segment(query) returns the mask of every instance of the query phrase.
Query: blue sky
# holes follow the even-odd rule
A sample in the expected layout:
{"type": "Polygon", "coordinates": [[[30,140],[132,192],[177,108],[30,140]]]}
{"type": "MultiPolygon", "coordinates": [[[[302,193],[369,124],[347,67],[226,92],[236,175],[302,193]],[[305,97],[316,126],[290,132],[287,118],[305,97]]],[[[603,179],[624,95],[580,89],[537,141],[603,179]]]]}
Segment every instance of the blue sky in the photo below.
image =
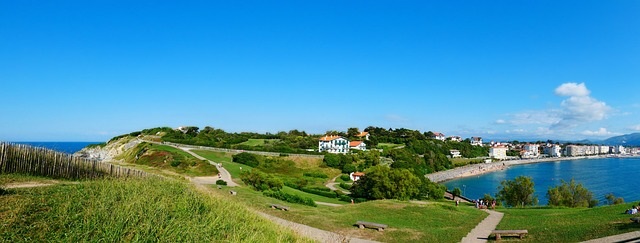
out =
{"type": "Polygon", "coordinates": [[[416,129],[466,137],[475,136],[498,139],[598,139],[640,131],[640,16],[640,1],[290,1],[1,1],[0,11],[0,141],[104,141],[116,135],[158,126],[210,126],[230,131],[276,132],[297,129],[313,133],[369,126],[416,129]]]}

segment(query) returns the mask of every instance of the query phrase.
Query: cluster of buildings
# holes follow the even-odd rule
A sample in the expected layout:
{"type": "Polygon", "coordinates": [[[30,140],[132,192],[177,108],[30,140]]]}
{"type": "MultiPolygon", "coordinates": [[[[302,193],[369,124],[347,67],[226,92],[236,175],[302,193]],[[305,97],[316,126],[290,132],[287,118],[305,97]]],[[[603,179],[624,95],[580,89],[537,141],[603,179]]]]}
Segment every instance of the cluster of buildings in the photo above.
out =
{"type": "Polygon", "coordinates": [[[563,146],[559,144],[523,144],[515,145],[507,143],[494,143],[492,142],[490,146],[489,157],[493,159],[502,160],[518,158],[527,159],[547,157],[567,157],[612,154],[628,154],[640,152],[637,148],[626,148],[623,146],[588,145],[569,145],[563,146]],[[518,156],[508,156],[506,152],[511,150],[518,152],[518,156]]]}
{"type": "Polygon", "coordinates": [[[366,151],[366,143],[362,140],[368,140],[370,136],[368,132],[362,132],[356,136],[359,140],[353,141],[349,141],[348,139],[341,136],[333,135],[328,135],[324,136],[319,139],[318,151],[320,152],[339,153],[344,154],[348,153],[352,149],[357,150],[366,151]]]}

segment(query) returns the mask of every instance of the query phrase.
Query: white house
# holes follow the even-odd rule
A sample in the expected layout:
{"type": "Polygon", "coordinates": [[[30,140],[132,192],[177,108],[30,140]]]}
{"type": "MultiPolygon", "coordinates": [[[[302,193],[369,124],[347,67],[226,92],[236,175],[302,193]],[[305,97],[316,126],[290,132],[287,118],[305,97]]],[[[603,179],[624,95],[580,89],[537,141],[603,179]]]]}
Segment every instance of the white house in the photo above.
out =
{"type": "Polygon", "coordinates": [[[361,139],[369,140],[370,134],[367,132],[362,132],[358,134],[355,136],[361,139]]]}
{"type": "Polygon", "coordinates": [[[471,142],[470,140],[471,145],[478,146],[482,146],[483,144],[482,138],[480,137],[471,137],[471,142]]]}
{"type": "Polygon", "coordinates": [[[321,137],[319,140],[319,144],[318,151],[320,152],[339,153],[346,154],[349,150],[349,141],[346,139],[340,136],[334,136],[326,135],[328,136],[321,137]]]}
{"type": "Polygon", "coordinates": [[[462,138],[459,136],[451,136],[447,138],[449,141],[462,142],[462,138]]]}
{"type": "Polygon", "coordinates": [[[366,151],[366,144],[362,141],[352,141],[348,143],[350,144],[349,145],[350,149],[355,149],[357,150],[366,151]]]}
{"type": "Polygon", "coordinates": [[[620,145],[621,146],[617,146],[613,147],[615,148],[615,153],[618,154],[626,154],[626,152],[625,147],[620,145]]]}
{"type": "Polygon", "coordinates": [[[365,176],[365,173],[363,172],[351,172],[350,175],[349,174],[351,180],[355,182],[356,181],[360,179],[361,177],[365,176]]]}
{"type": "Polygon", "coordinates": [[[507,147],[503,146],[494,146],[496,147],[491,147],[489,153],[489,157],[496,159],[501,160],[507,159],[507,147]]]}
{"type": "Polygon", "coordinates": [[[556,144],[552,144],[554,145],[549,145],[544,148],[544,153],[551,157],[561,157],[562,155],[561,150],[562,152],[561,146],[556,144]]]}
{"type": "Polygon", "coordinates": [[[445,135],[439,132],[434,132],[432,138],[435,139],[443,141],[445,141],[446,138],[445,135]]]}
{"type": "Polygon", "coordinates": [[[523,146],[523,149],[526,156],[523,156],[528,158],[537,157],[540,155],[539,152],[539,145],[537,144],[527,144],[523,146]]]}
{"type": "Polygon", "coordinates": [[[452,158],[457,158],[462,157],[462,156],[459,150],[457,150],[451,149],[450,152],[452,158]]]}

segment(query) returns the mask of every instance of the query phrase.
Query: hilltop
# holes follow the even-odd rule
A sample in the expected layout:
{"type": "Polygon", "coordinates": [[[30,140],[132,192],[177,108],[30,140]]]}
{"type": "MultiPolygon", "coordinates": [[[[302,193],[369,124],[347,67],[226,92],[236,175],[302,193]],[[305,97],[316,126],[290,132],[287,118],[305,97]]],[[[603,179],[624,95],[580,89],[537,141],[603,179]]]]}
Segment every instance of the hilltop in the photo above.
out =
{"type": "Polygon", "coordinates": [[[612,145],[634,146],[640,146],[640,133],[631,133],[633,134],[629,134],[612,137],[602,141],[603,144],[612,145]]]}

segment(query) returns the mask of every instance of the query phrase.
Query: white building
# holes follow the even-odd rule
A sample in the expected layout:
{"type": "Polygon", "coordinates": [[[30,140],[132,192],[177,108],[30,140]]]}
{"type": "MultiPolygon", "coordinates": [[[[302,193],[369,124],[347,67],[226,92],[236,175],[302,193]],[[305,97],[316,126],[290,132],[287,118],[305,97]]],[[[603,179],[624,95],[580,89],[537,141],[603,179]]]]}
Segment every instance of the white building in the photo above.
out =
{"type": "Polygon", "coordinates": [[[346,139],[340,136],[332,136],[326,135],[328,136],[321,137],[319,140],[319,144],[318,151],[320,152],[339,153],[346,154],[349,150],[349,141],[346,139]]]}
{"type": "Polygon", "coordinates": [[[350,149],[355,149],[357,150],[366,151],[366,144],[362,141],[352,141],[348,143],[350,144],[349,145],[350,149]]]}
{"type": "Polygon", "coordinates": [[[553,145],[549,145],[544,148],[544,153],[551,157],[562,157],[562,149],[560,145],[554,144],[553,145]]]}
{"type": "Polygon", "coordinates": [[[459,136],[451,136],[447,138],[447,140],[452,141],[458,142],[462,142],[462,138],[459,136]]]}
{"type": "Polygon", "coordinates": [[[522,147],[527,158],[539,157],[540,156],[539,149],[539,145],[537,144],[527,144],[522,147]]]}
{"type": "Polygon", "coordinates": [[[621,146],[617,146],[613,147],[615,148],[615,151],[613,151],[617,154],[626,154],[626,152],[625,147],[620,145],[621,146]]]}
{"type": "Polygon", "coordinates": [[[450,152],[452,158],[458,158],[462,157],[461,152],[458,150],[451,149],[450,152]]]}
{"type": "Polygon", "coordinates": [[[362,132],[358,134],[355,136],[361,139],[369,140],[370,136],[371,135],[367,132],[362,132]]]}
{"type": "Polygon", "coordinates": [[[443,141],[445,141],[446,138],[445,135],[439,132],[434,132],[432,138],[435,139],[443,141]]]}
{"type": "Polygon", "coordinates": [[[496,147],[491,147],[489,153],[489,157],[493,158],[494,159],[503,160],[507,159],[507,152],[508,148],[503,146],[494,146],[496,147]]]}
{"type": "Polygon", "coordinates": [[[351,172],[350,175],[349,174],[351,180],[355,182],[356,181],[358,181],[361,177],[365,176],[365,173],[363,172],[351,172]]]}
{"type": "Polygon", "coordinates": [[[478,146],[483,146],[483,142],[481,137],[471,137],[471,145],[478,146]]]}

